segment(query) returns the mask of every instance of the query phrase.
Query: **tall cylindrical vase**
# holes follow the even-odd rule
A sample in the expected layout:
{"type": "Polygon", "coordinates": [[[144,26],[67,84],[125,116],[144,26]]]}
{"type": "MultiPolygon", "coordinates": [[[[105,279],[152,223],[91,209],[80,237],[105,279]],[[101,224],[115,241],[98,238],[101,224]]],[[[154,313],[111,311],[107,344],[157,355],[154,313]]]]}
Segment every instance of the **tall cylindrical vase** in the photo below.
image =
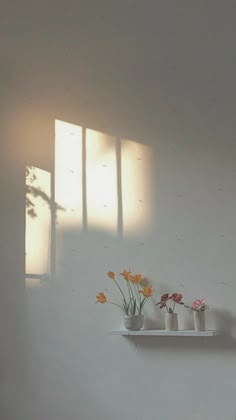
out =
{"type": "Polygon", "coordinates": [[[176,313],[166,313],[165,323],[166,327],[166,331],[178,331],[178,317],[176,313]]]}
{"type": "Polygon", "coordinates": [[[198,331],[205,331],[205,311],[193,311],[194,327],[195,330],[198,331]]]}

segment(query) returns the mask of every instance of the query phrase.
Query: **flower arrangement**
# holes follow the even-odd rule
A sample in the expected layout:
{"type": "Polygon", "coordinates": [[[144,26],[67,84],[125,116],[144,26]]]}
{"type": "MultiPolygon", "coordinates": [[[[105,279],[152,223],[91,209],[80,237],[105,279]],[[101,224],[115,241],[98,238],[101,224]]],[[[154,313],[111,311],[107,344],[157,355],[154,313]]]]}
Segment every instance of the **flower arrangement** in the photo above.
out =
{"type": "Polygon", "coordinates": [[[187,308],[191,309],[193,311],[202,312],[200,311],[205,311],[207,307],[206,300],[204,299],[197,299],[192,302],[191,306],[185,305],[183,305],[187,308]]]}
{"type": "Polygon", "coordinates": [[[113,305],[117,306],[123,310],[126,315],[141,315],[144,307],[147,301],[153,294],[152,286],[144,286],[143,278],[141,274],[132,274],[130,270],[123,270],[123,272],[119,274],[125,282],[125,286],[121,286],[117,280],[114,272],[110,271],[106,275],[114,282],[120,293],[121,297],[121,303],[119,304],[108,300],[106,296],[103,292],[98,293],[96,297],[96,303],[109,303],[113,305]]]}
{"type": "Polygon", "coordinates": [[[176,304],[183,305],[184,305],[184,302],[182,300],[183,296],[179,293],[175,293],[171,294],[166,293],[161,296],[161,300],[155,304],[161,309],[166,307],[167,313],[172,314],[174,313],[175,307],[176,304]]]}

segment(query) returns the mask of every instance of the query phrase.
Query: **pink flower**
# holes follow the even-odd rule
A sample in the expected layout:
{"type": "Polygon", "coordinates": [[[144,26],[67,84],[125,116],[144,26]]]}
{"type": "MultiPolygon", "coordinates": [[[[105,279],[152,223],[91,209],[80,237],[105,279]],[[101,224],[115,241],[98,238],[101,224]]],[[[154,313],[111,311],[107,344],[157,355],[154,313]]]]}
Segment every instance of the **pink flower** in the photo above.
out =
{"type": "Polygon", "coordinates": [[[195,299],[197,300],[193,301],[192,305],[192,309],[197,310],[204,310],[206,307],[206,303],[205,299],[195,299]]]}

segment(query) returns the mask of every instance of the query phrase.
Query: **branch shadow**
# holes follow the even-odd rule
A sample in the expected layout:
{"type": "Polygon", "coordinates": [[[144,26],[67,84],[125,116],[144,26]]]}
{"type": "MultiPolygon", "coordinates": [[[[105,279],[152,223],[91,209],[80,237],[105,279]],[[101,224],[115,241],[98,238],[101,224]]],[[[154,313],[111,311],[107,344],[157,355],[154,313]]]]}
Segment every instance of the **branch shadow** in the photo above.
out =
{"type": "Polygon", "coordinates": [[[50,211],[55,212],[55,218],[56,216],[56,212],[60,210],[61,211],[65,211],[64,207],[53,201],[53,197],[49,196],[43,189],[36,185],[34,185],[37,181],[37,176],[35,173],[35,167],[31,166],[27,166],[25,176],[26,180],[26,184],[25,186],[26,190],[25,199],[25,203],[27,214],[32,218],[38,217],[36,209],[36,205],[33,199],[40,197],[49,207],[50,211]]]}

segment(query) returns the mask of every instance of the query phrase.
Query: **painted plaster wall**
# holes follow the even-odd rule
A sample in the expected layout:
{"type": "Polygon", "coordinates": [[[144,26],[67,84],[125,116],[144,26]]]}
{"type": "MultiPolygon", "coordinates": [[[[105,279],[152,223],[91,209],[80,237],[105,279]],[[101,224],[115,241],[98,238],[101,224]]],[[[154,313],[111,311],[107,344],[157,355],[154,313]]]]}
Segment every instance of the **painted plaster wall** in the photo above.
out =
{"type": "MultiPolygon", "coordinates": [[[[231,1],[128,1],[90,1],[2,3],[0,38],[1,56],[0,82],[1,88],[1,166],[1,235],[0,376],[1,420],[119,420],[159,420],[182,419],[233,420],[236,414],[235,345],[231,337],[210,340],[158,338],[131,340],[106,335],[108,330],[121,325],[121,315],[110,308],[93,305],[96,292],[111,286],[105,275],[108,268],[118,272],[126,266],[142,272],[152,281],[157,295],[167,288],[182,291],[187,300],[203,296],[209,300],[208,328],[227,327],[231,336],[235,337],[235,289],[236,203],[235,80],[235,3],[231,1]],[[30,164],[49,171],[54,170],[54,122],[55,118],[138,142],[150,150],[151,156],[147,168],[147,197],[140,198],[151,215],[131,233],[124,231],[122,236],[91,228],[82,232],[72,228],[63,232],[56,278],[39,288],[25,289],[24,264],[25,165],[30,164]],[[79,250],[75,258],[72,247],[79,250]]],[[[151,303],[147,310],[148,326],[163,326],[163,317],[151,303]]],[[[188,315],[181,310],[180,321],[182,327],[188,325],[188,315]]]]}

